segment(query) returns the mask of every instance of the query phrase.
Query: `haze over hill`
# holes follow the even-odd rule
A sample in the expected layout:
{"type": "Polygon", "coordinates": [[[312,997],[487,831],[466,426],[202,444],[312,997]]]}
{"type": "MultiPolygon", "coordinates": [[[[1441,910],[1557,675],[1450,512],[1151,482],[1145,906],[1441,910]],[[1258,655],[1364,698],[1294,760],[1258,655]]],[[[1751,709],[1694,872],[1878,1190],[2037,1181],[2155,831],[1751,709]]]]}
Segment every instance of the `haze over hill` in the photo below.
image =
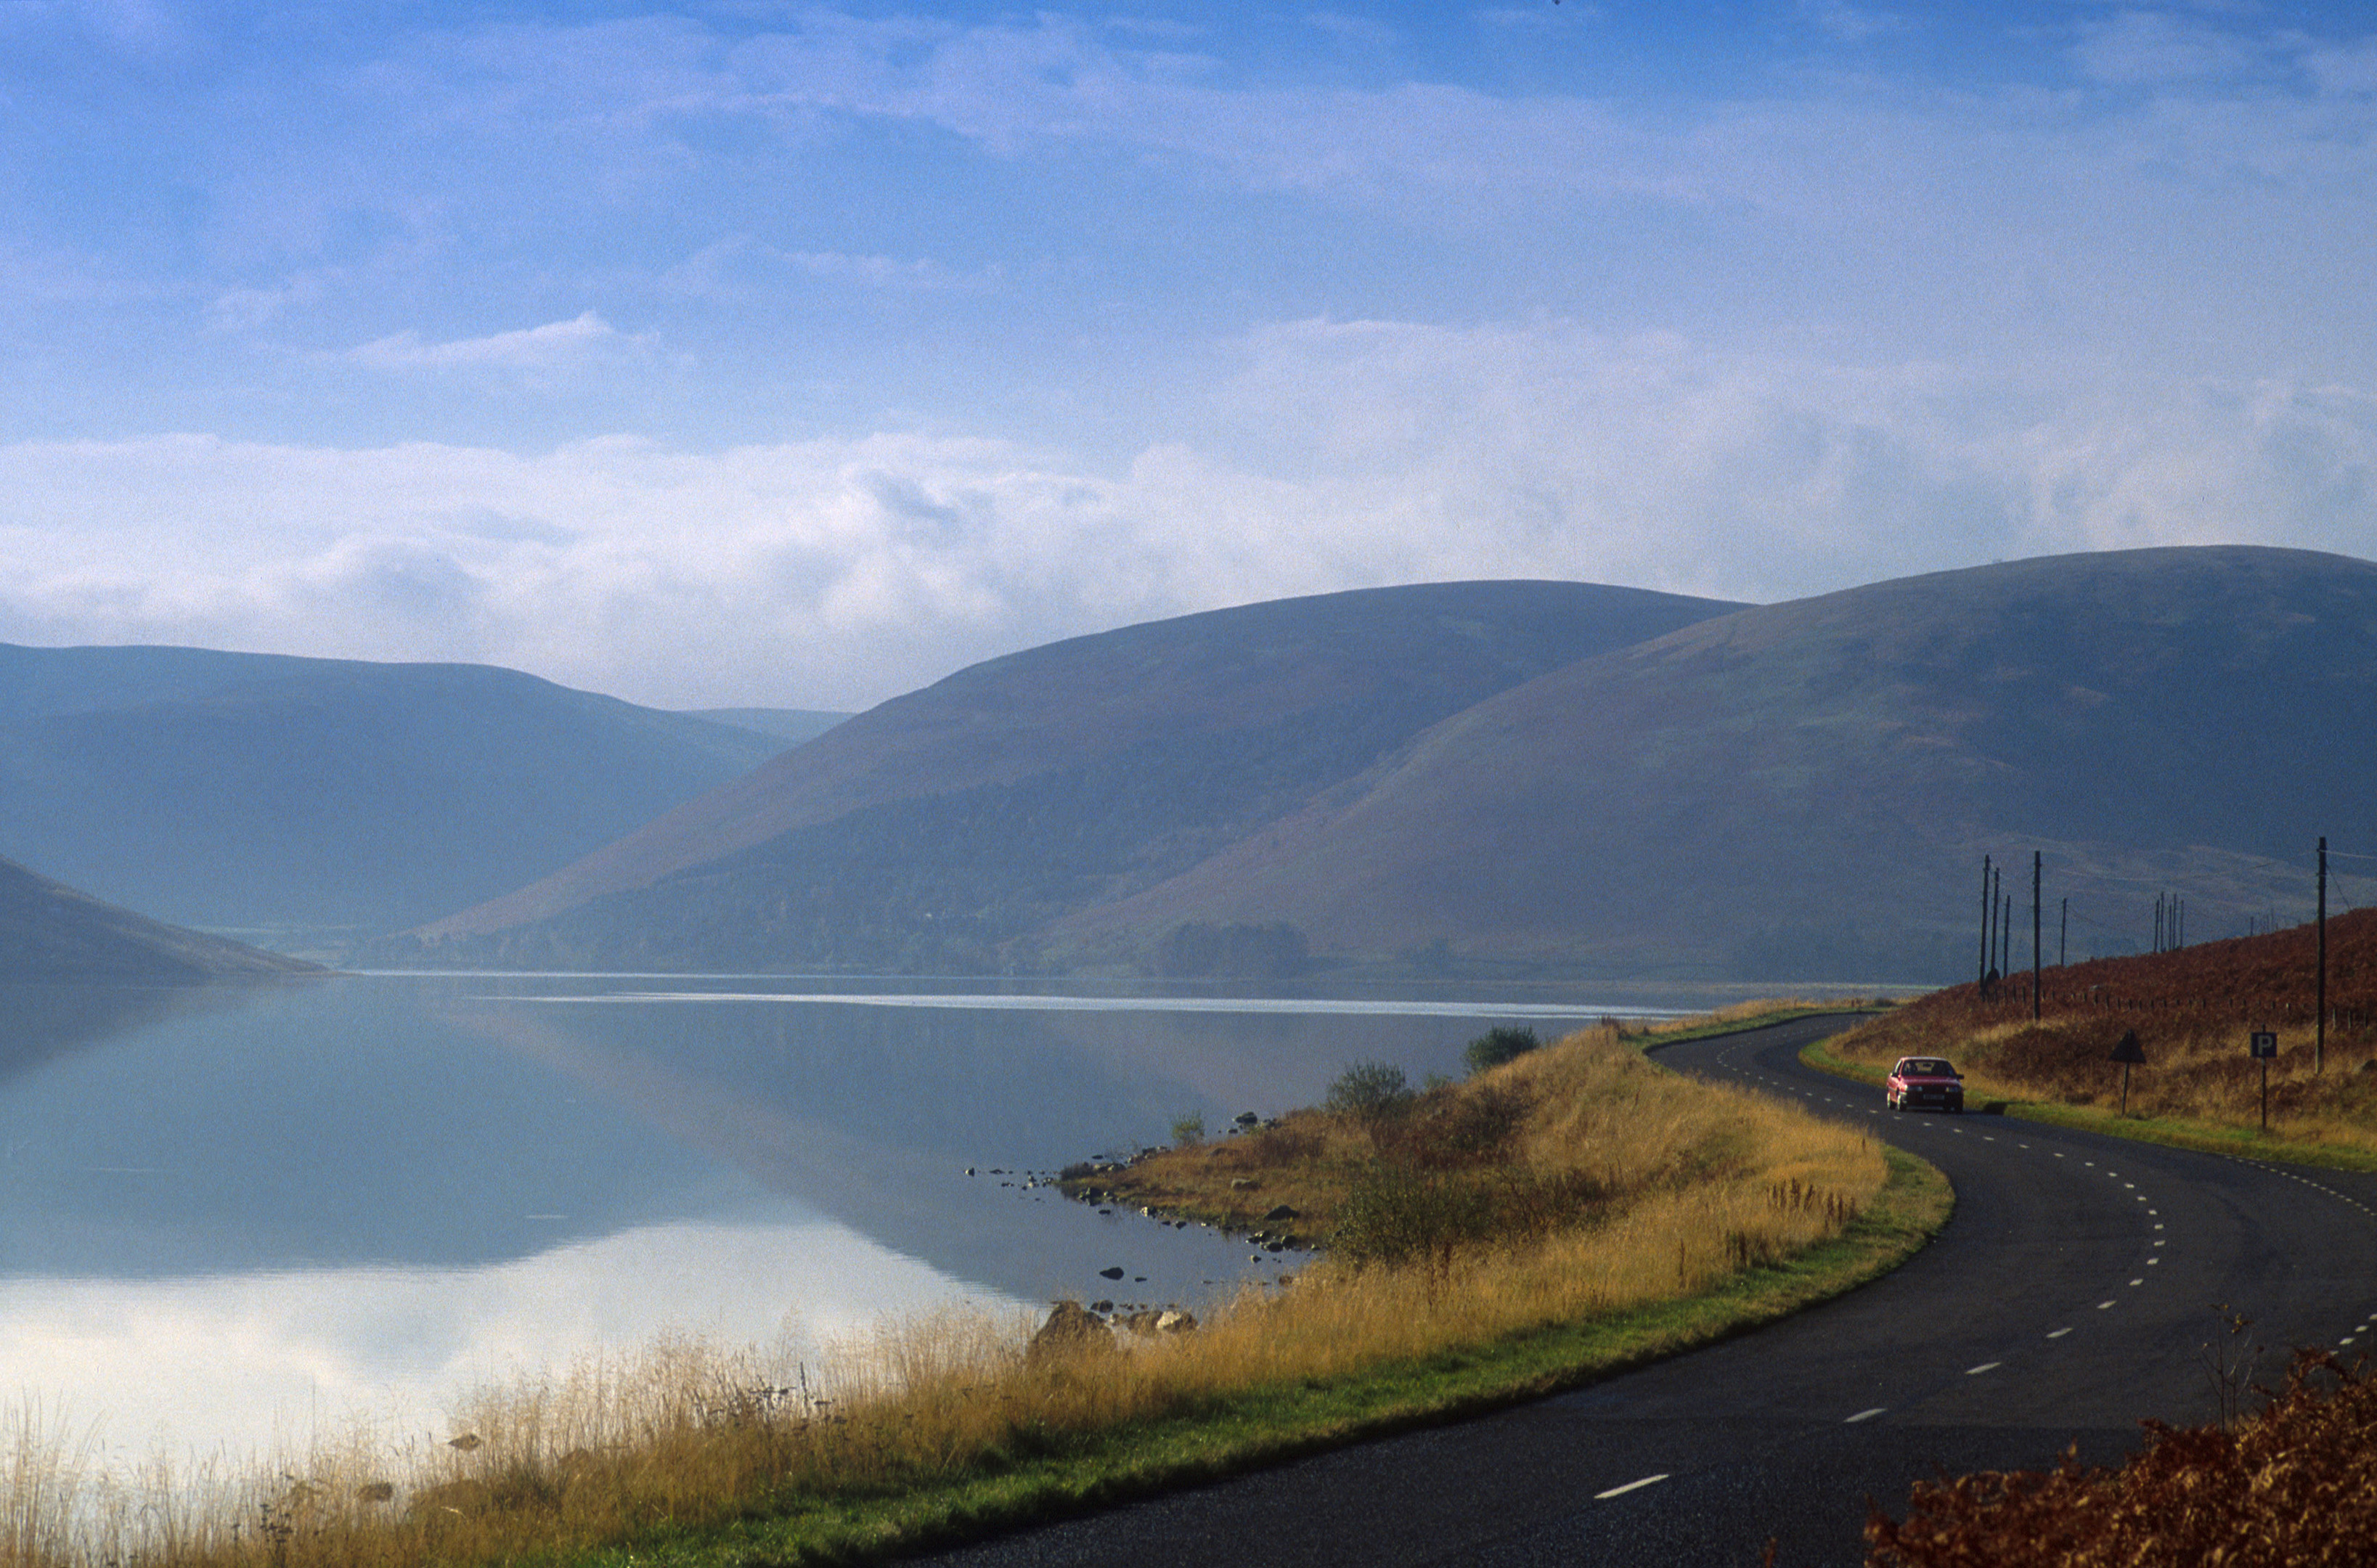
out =
{"type": "Polygon", "coordinates": [[[2371,820],[2377,802],[2377,566],[2314,553],[2218,546],[2051,557],[1918,577],[1773,606],[1738,608],[1566,584],[1443,585],[1292,601],[1136,628],[999,659],[882,707],[529,889],[429,928],[422,952],[479,962],[1295,972],[1308,956],[1375,967],[1736,978],[1954,979],[1973,962],[1979,857],[2048,854],[2049,900],[2073,895],[2083,952],[2144,944],[2156,892],[2184,892],[2199,936],[2277,908],[2298,916],[2314,838],[2371,820]]]}
{"type": "MultiPolygon", "coordinates": [[[[1630,644],[1737,606],[1630,589],[1550,582],[1472,582],[1370,590],[1247,605],[1074,639],[979,664],[866,712],[534,886],[429,927],[407,955],[461,962],[789,966],[818,964],[989,968],[1039,964],[1033,935],[1064,913],[1140,890],[1188,868],[1373,764],[1415,733],[1485,697],[1591,653],[1630,644]]],[[[1274,951],[1254,961],[1273,968],[1295,954],[1274,951]]]]}
{"type": "Polygon", "coordinates": [[[99,896],[177,923],[252,933],[329,928],[378,933],[515,888],[747,769],[790,743],[749,727],[637,707],[510,671],[466,664],[384,664],[162,647],[0,648],[0,849],[99,896]]]}

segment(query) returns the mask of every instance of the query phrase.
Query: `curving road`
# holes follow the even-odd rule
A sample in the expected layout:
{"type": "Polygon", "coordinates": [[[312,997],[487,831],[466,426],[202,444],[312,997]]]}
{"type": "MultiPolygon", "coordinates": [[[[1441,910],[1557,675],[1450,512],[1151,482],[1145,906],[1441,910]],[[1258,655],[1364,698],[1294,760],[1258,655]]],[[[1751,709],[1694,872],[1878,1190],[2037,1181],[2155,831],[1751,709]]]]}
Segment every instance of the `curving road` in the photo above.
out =
{"type": "Polygon", "coordinates": [[[2074,1442],[2084,1459],[2109,1463],[2134,1446],[2139,1420],[2205,1421],[2218,1411],[2204,1347],[2222,1337],[2216,1303],[2252,1317],[2263,1380],[2275,1382],[2291,1344],[2367,1348],[2377,1327],[2377,1177],[2279,1167],[2069,1131],[1993,1116],[1888,1113],[1876,1091],[1802,1069],[1797,1049],[1845,1025],[1833,1017],[1663,1047],[1666,1066],[1800,1097],[1816,1112],[1851,1119],[1941,1167],[1958,1192],[1956,1215],[1932,1245],[1886,1279],[1765,1329],[1545,1401],[1467,1422],[1378,1442],[945,1554],[937,1561],[990,1568],[1085,1564],[1649,1564],[1755,1563],[1771,1536],[1782,1564],[1857,1564],[1868,1496],[1900,1510],[1914,1479],[1983,1467],[2043,1467],[2074,1442]]]}

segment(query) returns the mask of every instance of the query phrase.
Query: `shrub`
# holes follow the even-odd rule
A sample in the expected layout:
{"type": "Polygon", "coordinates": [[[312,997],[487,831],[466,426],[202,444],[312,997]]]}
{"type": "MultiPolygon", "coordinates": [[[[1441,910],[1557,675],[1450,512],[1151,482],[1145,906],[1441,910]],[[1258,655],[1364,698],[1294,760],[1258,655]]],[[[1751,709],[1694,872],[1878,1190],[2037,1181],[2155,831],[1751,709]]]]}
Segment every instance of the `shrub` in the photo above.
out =
{"type": "Polygon", "coordinates": [[[1502,1159],[1531,1107],[1525,1095],[1498,1084],[1479,1086],[1463,1094],[1432,1095],[1423,1099],[1380,1140],[1380,1153],[1392,1161],[1416,1168],[1460,1169],[1502,1159]]]}
{"type": "Polygon", "coordinates": [[[1373,1125],[1398,1116],[1408,1108],[1415,1096],[1402,1068],[1387,1062],[1358,1062],[1349,1065],[1329,1087],[1324,1103],[1330,1112],[1352,1117],[1373,1125]]]}
{"type": "Polygon", "coordinates": [[[1291,1123],[1263,1128],[1238,1144],[1238,1151],[1253,1167],[1269,1169],[1281,1167],[1317,1158],[1324,1149],[1324,1139],[1318,1131],[1291,1123]]]}
{"type": "Polygon", "coordinates": [[[1205,1139],[1206,1130],[1201,1114],[1193,1114],[1175,1119],[1170,1126],[1171,1141],[1175,1146],[1185,1147],[1200,1143],[1205,1139]]]}
{"type": "Polygon", "coordinates": [[[1539,1049],[1542,1042],[1531,1027],[1503,1025],[1494,1027],[1487,1034],[1471,1040],[1464,1050],[1464,1061],[1473,1075],[1539,1049]]]}
{"type": "Polygon", "coordinates": [[[2377,1386],[2364,1367],[2347,1367],[2329,1352],[2299,1351],[2284,1386],[2265,1411],[2229,1431],[2214,1425],[2181,1430],[2148,1420],[2145,1446],[2117,1470],[2084,1466],[2069,1453],[2052,1472],[1988,1472],[1914,1485],[1909,1514],[1902,1523],[1872,1508],[1867,1530],[1872,1568],[2158,1568],[2215,1562],[2248,1568],[2365,1562],[2377,1529],[2377,1493],[2366,1480],[2377,1446],[2377,1386]]]}
{"type": "Polygon", "coordinates": [[[1393,1167],[1379,1167],[1364,1177],[1348,1194],[1331,1247],[1332,1254],[1352,1264],[1419,1265],[1439,1273],[1449,1267],[1455,1250],[1490,1235],[1494,1219],[1492,1201],[1476,1187],[1442,1177],[1393,1167]]]}

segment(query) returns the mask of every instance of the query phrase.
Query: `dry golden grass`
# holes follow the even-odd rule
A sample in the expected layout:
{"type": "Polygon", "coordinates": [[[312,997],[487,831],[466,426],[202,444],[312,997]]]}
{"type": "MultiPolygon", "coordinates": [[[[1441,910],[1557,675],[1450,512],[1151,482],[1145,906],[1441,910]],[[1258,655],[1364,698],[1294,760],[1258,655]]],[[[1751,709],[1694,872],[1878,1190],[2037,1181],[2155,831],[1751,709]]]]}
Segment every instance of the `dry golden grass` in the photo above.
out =
{"type": "MultiPolygon", "coordinates": [[[[1480,1096],[1523,1107],[1492,1168],[1541,1180],[1577,1172],[1596,1197],[1562,1226],[1457,1249],[1422,1267],[1313,1265],[1286,1291],[1248,1290],[1188,1335],[1120,1335],[1069,1356],[1027,1359],[1031,1318],[966,1310],[886,1323],[793,1379],[758,1359],[682,1341],[473,1395],[454,1412],[464,1442],[388,1449],[359,1437],[269,1470],[222,1480],[152,1475],[100,1482],[54,1435],[23,1424],[10,1434],[8,1510],[0,1523],[0,1567],[116,1564],[394,1567],[555,1557],[666,1525],[696,1528],[758,1513],[988,1473],[1088,1433],[1220,1407],[1271,1384],[1347,1378],[1454,1347],[1686,1295],[1838,1232],[1885,1182],[1884,1159],[1859,1133],[1771,1099],[1667,1074],[1605,1028],[1543,1049],[1438,1095],[1446,1104],[1480,1096]]],[[[1332,1130],[1317,1155],[1351,1158],[1332,1130]]]]}

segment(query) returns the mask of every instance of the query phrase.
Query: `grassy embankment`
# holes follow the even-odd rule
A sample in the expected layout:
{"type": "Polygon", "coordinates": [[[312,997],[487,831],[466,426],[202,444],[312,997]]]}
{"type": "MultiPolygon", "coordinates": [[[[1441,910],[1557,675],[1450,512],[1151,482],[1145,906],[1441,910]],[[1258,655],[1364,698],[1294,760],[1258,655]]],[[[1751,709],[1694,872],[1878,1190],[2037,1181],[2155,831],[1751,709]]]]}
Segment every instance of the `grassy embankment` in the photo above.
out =
{"type": "Polygon", "coordinates": [[[655,1563],[848,1561],[1042,1518],[1547,1392],[1765,1321],[1887,1270],[1943,1223],[1950,1197],[1935,1171],[1786,1104],[1666,1073],[1604,1029],[1395,1104],[1292,1116],[1262,1132],[1174,1152],[1165,1159],[1248,1171],[1306,1196],[1339,1244],[1285,1291],[1248,1291],[1184,1334],[1093,1334],[1032,1354],[1029,1320],[973,1311],[886,1324],[787,1388],[780,1370],[688,1345],[482,1394],[456,1412],[463,1442],[394,1453],[360,1442],[218,1484],[195,1502],[168,1478],[76,1496],[75,1457],[54,1441],[14,1443],[0,1562],[197,1564],[655,1563]]]}
{"type": "Polygon", "coordinates": [[[2309,927],[2144,956],[2104,960],[2046,970],[2040,990],[2040,1022],[2034,1025],[2028,975],[2018,974],[1986,998],[1971,984],[1931,994],[1802,1053],[1808,1064],[1878,1085],[1897,1056],[1916,1054],[1948,1056],[1965,1075],[1967,1106],[2072,1127],[2216,1152],[2348,1168],[2377,1169],[2377,910],[2355,912],[2329,922],[2329,1021],[2324,1071],[2314,1070],[2315,938],[2309,927]],[[2280,1056],[2269,1065],[2269,1131],[2261,1130],[2261,1067],[2247,1055],[2248,1034],[2264,1028],[2278,1034],[2280,1056]],[[2115,1044],[2134,1029],[2148,1061],[2132,1070],[2127,1113],[2120,1111],[2121,1068],[2108,1059],[2115,1044]]]}

